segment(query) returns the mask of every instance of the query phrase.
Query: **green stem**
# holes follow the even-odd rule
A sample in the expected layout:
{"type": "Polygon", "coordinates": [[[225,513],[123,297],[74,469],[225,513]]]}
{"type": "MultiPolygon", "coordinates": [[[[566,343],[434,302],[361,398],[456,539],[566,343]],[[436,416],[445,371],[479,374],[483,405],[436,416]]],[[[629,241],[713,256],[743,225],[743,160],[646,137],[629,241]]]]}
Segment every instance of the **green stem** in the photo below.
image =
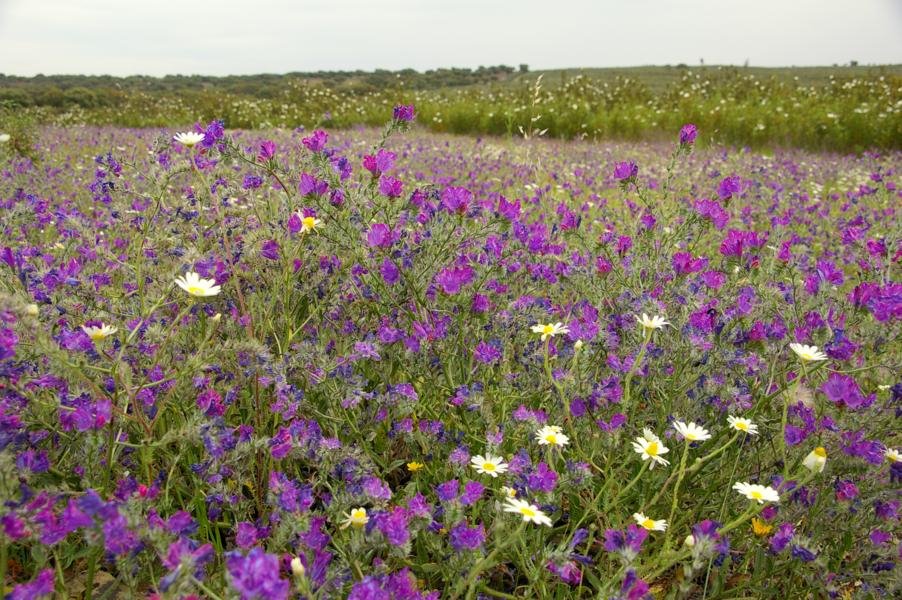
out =
{"type": "Polygon", "coordinates": [[[673,519],[678,503],[680,487],[686,471],[686,465],[690,443],[687,439],[684,444],[684,450],[681,459],[677,479],[674,487],[673,496],[671,507],[667,522],[668,526],[665,536],[664,543],[664,550],[666,552],[670,548],[673,519]]]}

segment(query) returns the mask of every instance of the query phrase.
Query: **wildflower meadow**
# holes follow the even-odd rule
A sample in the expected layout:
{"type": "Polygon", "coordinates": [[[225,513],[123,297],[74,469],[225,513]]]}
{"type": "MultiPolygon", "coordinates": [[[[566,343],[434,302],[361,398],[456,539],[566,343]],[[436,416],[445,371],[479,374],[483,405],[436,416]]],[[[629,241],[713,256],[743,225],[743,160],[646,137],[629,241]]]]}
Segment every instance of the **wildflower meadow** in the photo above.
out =
{"type": "Polygon", "coordinates": [[[181,128],[41,127],[27,157],[0,136],[0,575],[7,598],[297,599],[646,598],[891,598],[900,596],[902,443],[902,279],[902,154],[892,149],[849,155],[783,150],[768,152],[705,143],[706,128],[682,123],[663,141],[621,142],[454,136],[420,127],[415,105],[386,107],[383,128],[239,130],[219,120],[181,128]]]}

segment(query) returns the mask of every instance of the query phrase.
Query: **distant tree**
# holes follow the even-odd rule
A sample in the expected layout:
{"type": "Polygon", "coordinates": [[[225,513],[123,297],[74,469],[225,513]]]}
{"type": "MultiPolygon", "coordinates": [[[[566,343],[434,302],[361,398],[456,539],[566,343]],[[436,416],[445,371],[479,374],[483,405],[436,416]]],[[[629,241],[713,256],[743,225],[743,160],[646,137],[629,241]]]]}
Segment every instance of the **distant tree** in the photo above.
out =
{"type": "Polygon", "coordinates": [[[530,70],[528,64],[522,63],[520,64],[519,65],[519,72],[522,73],[526,73],[530,70]]]}
{"type": "Polygon", "coordinates": [[[858,61],[856,60],[851,60],[850,63],[850,67],[857,67],[858,65],[858,61]]]}

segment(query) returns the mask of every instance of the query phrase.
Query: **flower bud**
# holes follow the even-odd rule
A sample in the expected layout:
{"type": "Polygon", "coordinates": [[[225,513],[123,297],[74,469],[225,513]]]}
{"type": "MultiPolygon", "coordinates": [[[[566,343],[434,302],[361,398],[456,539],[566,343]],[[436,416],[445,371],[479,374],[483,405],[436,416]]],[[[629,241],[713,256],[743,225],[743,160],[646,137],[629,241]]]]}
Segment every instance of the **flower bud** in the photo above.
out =
{"type": "Polygon", "coordinates": [[[304,577],[305,573],[305,569],[300,558],[296,556],[290,562],[290,567],[292,572],[295,577],[300,578],[304,577]]]}
{"type": "Polygon", "coordinates": [[[821,447],[817,447],[807,455],[803,462],[804,467],[805,467],[814,473],[822,473],[825,467],[827,459],[827,454],[825,448],[821,447]]]}

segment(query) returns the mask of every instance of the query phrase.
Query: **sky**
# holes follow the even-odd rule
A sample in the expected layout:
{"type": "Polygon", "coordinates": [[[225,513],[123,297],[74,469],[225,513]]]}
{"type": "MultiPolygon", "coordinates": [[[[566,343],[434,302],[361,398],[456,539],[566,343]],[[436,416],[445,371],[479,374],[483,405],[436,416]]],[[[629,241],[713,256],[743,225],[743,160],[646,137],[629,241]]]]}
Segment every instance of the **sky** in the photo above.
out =
{"type": "Polygon", "coordinates": [[[202,74],[216,75],[328,70],[418,69],[527,64],[533,69],[705,63],[762,66],[840,65],[855,59],[860,64],[902,64],[902,0],[277,0],[0,0],[0,72],[8,75],[93,74],[128,75],[202,74]]]}

